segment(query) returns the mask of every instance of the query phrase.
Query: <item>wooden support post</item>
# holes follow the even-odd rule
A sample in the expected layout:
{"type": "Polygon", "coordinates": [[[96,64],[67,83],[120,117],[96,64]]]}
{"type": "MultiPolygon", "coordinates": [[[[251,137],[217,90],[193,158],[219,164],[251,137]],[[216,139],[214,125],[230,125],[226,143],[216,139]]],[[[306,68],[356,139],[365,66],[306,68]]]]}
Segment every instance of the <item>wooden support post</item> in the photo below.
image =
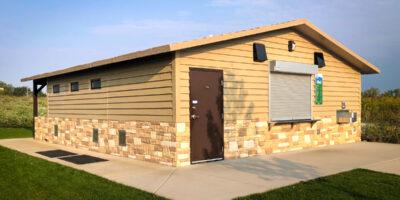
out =
{"type": "Polygon", "coordinates": [[[35,137],[35,117],[39,116],[38,115],[38,95],[41,90],[47,85],[47,83],[46,81],[42,81],[34,80],[33,83],[33,91],[32,95],[33,99],[33,137],[35,137]],[[41,86],[38,88],[39,84],[41,86]]]}
{"type": "Polygon", "coordinates": [[[39,116],[38,115],[38,104],[37,93],[38,95],[37,85],[38,85],[36,81],[34,79],[33,84],[33,91],[32,95],[33,99],[33,138],[35,138],[35,117],[39,116]]]}

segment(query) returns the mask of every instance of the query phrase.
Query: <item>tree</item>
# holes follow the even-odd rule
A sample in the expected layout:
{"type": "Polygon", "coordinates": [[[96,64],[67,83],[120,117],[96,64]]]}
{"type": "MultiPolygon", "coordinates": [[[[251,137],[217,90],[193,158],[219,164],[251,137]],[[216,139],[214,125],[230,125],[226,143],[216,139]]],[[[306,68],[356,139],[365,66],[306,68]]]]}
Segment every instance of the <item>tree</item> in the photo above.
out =
{"type": "Polygon", "coordinates": [[[400,97],[400,88],[392,90],[389,90],[384,93],[383,92],[383,96],[398,97],[400,97]]]}
{"type": "Polygon", "coordinates": [[[366,90],[363,93],[362,91],[362,96],[365,97],[370,97],[375,98],[380,96],[380,90],[377,88],[371,87],[373,88],[370,88],[366,90]]]}

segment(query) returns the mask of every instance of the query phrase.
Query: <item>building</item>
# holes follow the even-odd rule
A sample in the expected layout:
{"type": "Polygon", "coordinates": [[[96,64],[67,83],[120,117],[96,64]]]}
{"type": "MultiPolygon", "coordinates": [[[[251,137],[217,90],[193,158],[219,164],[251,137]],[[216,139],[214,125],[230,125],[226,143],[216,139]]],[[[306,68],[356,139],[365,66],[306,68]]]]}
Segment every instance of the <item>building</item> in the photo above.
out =
{"type": "Polygon", "coordinates": [[[34,104],[35,126],[35,139],[110,154],[175,166],[182,166],[207,161],[237,158],[360,141],[361,89],[361,75],[379,73],[379,69],[304,19],[284,23],[166,45],[26,78],[21,81],[33,81],[35,95],[47,84],[48,92],[48,113],[46,117],[37,117],[37,103],[34,104]]]}

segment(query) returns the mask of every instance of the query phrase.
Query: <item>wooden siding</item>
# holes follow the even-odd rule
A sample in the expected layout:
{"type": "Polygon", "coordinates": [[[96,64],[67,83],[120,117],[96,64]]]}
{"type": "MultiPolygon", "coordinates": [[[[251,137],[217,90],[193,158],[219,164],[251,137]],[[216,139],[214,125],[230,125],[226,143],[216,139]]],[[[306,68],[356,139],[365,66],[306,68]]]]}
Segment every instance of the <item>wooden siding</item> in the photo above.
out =
{"type": "Polygon", "coordinates": [[[214,44],[181,51],[176,53],[175,68],[176,103],[176,122],[189,122],[189,67],[198,68],[221,69],[224,73],[224,114],[225,121],[250,119],[255,120],[268,120],[269,92],[269,66],[268,61],[260,63],[253,61],[252,45],[254,41],[265,44],[267,49],[268,60],[279,60],[309,64],[313,64],[314,60],[314,52],[323,52],[325,57],[326,67],[319,69],[319,73],[322,73],[324,77],[323,90],[323,105],[314,105],[314,88],[312,88],[312,113],[314,118],[329,117],[336,115],[336,110],[340,109],[341,101],[346,101],[348,108],[359,113],[361,110],[361,75],[359,71],[350,66],[339,58],[324,49],[322,49],[315,43],[295,31],[289,30],[278,31],[214,44]],[[294,52],[288,52],[288,40],[294,40],[296,43],[296,48],[294,52]]]}
{"type": "Polygon", "coordinates": [[[67,75],[48,79],[48,117],[63,117],[93,119],[127,120],[173,122],[172,62],[173,58],[170,54],[169,56],[160,56],[159,58],[144,61],[123,63],[106,68],[93,71],[81,72],[77,74],[67,75]],[[102,89],[90,90],[90,79],[101,78],[102,89]],[[78,80],[80,89],[78,92],[70,92],[70,83],[78,80]],[[55,84],[60,84],[61,92],[57,94],[52,94],[52,86],[55,84]]]}

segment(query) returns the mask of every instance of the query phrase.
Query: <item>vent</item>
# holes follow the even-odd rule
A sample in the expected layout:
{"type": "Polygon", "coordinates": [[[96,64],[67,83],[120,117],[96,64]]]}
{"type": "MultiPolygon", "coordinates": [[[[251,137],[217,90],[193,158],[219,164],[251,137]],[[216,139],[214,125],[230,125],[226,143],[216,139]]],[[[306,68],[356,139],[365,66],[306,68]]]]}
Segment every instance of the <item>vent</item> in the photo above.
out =
{"type": "Polygon", "coordinates": [[[57,136],[58,136],[58,125],[54,125],[54,135],[57,136]]]}
{"type": "Polygon", "coordinates": [[[93,128],[93,137],[92,135],[93,139],[91,140],[95,143],[98,143],[98,129],[97,128],[93,128]]]}
{"type": "Polygon", "coordinates": [[[119,145],[122,146],[126,146],[126,131],[124,130],[119,130],[119,145]]]}
{"type": "Polygon", "coordinates": [[[262,62],[267,60],[267,55],[265,45],[260,43],[253,43],[253,58],[255,62],[262,62]]]}
{"type": "Polygon", "coordinates": [[[314,55],[314,63],[316,66],[317,64],[319,68],[321,68],[327,65],[325,65],[324,57],[323,53],[317,52],[315,52],[314,55]]]}

